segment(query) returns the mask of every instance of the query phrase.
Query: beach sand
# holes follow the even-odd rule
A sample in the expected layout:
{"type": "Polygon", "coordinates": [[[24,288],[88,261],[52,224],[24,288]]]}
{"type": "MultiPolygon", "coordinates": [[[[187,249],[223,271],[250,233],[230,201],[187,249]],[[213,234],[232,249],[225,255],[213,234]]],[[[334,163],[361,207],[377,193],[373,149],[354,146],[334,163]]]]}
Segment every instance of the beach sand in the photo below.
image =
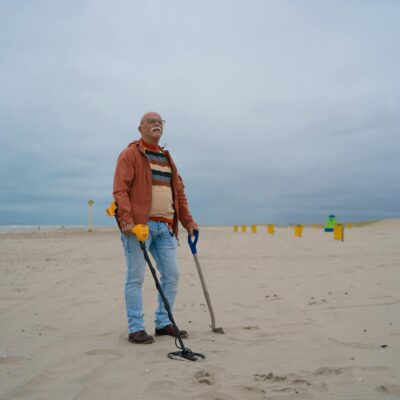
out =
{"type": "MultiPolygon", "coordinates": [[[[192,256],[183,231],[178,252],[181,273],[180,286],[174,312],[178,327],[189,330],[189,337],[183,341],[186,346],[205,355],[206,359],[195,362],[169,360],[167,353],[176,350],[173,337],[158,337],[153,345],[139,345],[128,343],[123,290],[125,267],[120,237],[115,229],[102,229],[89,233],[83,230],[0,234],[0,399],[148,400],[191,399],[218,400],[261,399],[400,399],[400,220],[386,220],[371,225],[346,229],[344,242],[334,241],[332,233],[306,226],[302,238],[295,238],[291,228],[278,228],[274,236],[268,235],[264,227],[258,226],[259,233],[234,233],[231,227],[202,227],[198,247],[198,255],[212,301],[218,327],[223,327],[225,335],[211,332],[210,317],[192,256]]],[[[144,294],[146,330],[153,334],[156,291],[150,272],[146,271],[144,294]]]]}

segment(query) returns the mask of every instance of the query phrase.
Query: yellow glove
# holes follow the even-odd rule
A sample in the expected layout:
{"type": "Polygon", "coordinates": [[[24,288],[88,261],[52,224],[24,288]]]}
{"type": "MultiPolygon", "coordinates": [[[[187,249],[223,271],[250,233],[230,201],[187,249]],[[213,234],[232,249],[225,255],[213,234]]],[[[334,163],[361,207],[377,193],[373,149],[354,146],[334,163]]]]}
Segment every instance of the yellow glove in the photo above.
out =
{"type": "Polygon", "coordinates": [[[115,201],[114,200],[106,210],[106,214],[111,217],[111,216],[115,216],[116,215],[117,205],[115,201]]]}
{"type": "Polygon", "coordinates": [[[147,240],[149,235],[149,229],[147,225],[140,224],[136,224],[132,229],[132,232],[140,242],[143,242],[147,240]]]}

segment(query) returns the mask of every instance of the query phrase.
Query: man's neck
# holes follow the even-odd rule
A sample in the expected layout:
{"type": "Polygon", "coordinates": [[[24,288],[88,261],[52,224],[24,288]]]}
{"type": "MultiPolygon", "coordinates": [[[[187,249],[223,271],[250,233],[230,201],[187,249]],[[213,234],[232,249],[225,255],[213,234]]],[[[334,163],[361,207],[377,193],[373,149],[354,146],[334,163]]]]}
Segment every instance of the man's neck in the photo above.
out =
{"type": "Polygon", "coordinates": [[[150,149],[156,150],[160,150],[159,149],[158,141],[152,142],[145,141],[143,138],[141,140],[145,148],[146,147],[150,149]]]}

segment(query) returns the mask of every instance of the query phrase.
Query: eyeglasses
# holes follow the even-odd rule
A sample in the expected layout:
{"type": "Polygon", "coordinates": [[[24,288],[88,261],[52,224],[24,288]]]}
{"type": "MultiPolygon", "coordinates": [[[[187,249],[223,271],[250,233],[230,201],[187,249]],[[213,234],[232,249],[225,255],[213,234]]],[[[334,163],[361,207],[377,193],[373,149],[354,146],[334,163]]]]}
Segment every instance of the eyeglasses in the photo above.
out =
{"type": "Polygon", "coordinates": [[[165,120],[157,119],[147,119],[145,122],[152,125],[157,123],[161,125],[164,125],[166,121],[165,120]]]}

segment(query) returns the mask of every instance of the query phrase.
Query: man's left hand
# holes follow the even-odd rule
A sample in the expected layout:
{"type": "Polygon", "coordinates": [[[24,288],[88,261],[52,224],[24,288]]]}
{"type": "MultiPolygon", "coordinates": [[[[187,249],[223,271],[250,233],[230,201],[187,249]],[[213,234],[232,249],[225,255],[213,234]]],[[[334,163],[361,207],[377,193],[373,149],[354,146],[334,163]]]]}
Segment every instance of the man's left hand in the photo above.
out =
{"type": "Polygon", "coordinates": [[[199,231],[199,227],[196,227],[188,229],[188,233],[190,236],[194,236],[194,231],[199,231]]]}

